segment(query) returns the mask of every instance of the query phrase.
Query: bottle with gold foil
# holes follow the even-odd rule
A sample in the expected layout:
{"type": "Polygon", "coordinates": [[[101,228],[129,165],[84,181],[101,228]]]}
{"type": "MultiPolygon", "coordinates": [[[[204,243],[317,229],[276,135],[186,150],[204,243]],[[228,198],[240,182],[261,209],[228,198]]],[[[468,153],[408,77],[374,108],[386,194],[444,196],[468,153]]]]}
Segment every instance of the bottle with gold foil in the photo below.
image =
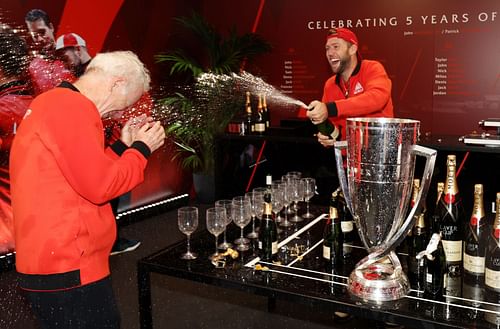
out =
{"type": "Polygon", "coordinates": [[[267,106],[266,96],[264,95],[262,95],[263,107],[263,113],[264,119],[266,126],[266,131],[270,126],[270,120],[271,120],[269,108],[267,106]]]}
{"type": "MultiPolygon", "coordinates": [[[[426,207],[424,206],[423,210],[416,215],[416,221],[412,231],[411,239],[409,239],[408,252],[408,277],[412,288],[422,291],[424,290],[425,278],[425,258],[423,257],[419,259],[416,258],[417,254],[425,249],[428,241],[428,232],[425,218],[426,214],[426,207]]],[[[414,181],[414,187],[412,199],[412,207],[417,199],[418,194],[420,190],[420,180],[416,179],[414,181]]]]}
{"type": "Polygon", "coordinates": [[[500,303],[500,192],[496,194],[496,213],[492,228],[487,237],[487,244],[485,256],[485,293],[486,301],[496,303],[500,303]]]}
{"type": "Polygon", "coordinates": [[[246,93],[245,112],[244,133],[245,135],[249,135],[254,133],[254,120],[252,110],[250,93],[248,90],[246,93]]]}
{"type": "Polygon", "coordinates": [[[466,229],[464,244],[463,264],[464,270],[464,282],[471,284],[477,284],[482,283],[484,279],[485,263],[485,251],[484,234],[486,225],[485,222],[485,213],[483,201],[483,184],[474,184],[474,202],[472,214],[469,222],[465,229],[466,229]]]}
{"type": "Polygon", "coordinates": [[[461,295],[462,265],[462,249],[464,236],[463,232],[463,228],[465,221],[465,216],[458,188],[456,176],[456,155],[448,155],[446,180],[443,192],[436,207],[435,213],[440,223],[440,227],[442,235],[442,243],[445,254],[447,271],[446,294],[455,297],[461,295]]]}
{"type": "Polygon", "coordinates": [[[273,217],[272,207],[271,192],[266,192],[264,196],[264,210],[262,218],[261,223],[258,246],[261,260],[269,262],[277,260],[278,242],[277,227],[273,217]]]}
{"type": "Polygon", "coordinates": [[[332,198],[330,202],[329,215],[324,233],[323,250],[323,255],[326,265],[326,270],[330,273],[335,273],[340,274],[343,262],[343,236],[341,228],[341,223],[338,211],[339,205],[338,194],[338,190],[332,193],[332,198]]]}
{"type": "MultiPolygon", "coordinates": [[[[409,255],[411,251],[411,246],[413,242],[413,227],[408,233],[406,237],[400,245],[398,246],[397,251],[409,255]]],[[[420,180],[418,179],[414,179],[413,182],[412,195],[408,209],[408,214],[406,215],[409,215],[410,211],[417,201],[418,194],[420,189],[420,180]]],[[[414,216],[418,218],[419,213],[415,213],[414,216]]],[[[411,259],[409,256],[408,261],[408,266],[411,259]]],[[[415,224],[413,225],[416,225],[416,221],[415,224]]]]}
{"type": "Polygon", "coordinates": [[[266,125],[263,113],[263,110],[262,95],[258,95],[258,105],[254,123],[254,132],[257,134],[264,134],[266,130],[266,125]]]}

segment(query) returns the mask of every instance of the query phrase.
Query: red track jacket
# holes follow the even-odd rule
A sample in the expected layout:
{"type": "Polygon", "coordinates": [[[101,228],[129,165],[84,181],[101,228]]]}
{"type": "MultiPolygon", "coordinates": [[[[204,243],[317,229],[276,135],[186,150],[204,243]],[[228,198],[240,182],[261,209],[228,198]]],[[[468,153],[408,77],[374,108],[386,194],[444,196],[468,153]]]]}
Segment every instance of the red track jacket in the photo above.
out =
{"type": "MultiPolygon", "coordinates": [[[[341,138],[345,140],[346,132],[346,119],[352,117],[393,117],[394,115],[391,94],[392,83],[381,63],[370,60],[362,60],[358,65],[352,74],[349,80],[349,84],[345,86],[341,79],[340,75],[335,75],[328,79],[325,84],[323,93],[322,102],[327,103],[334,102],[337,110],[337,116],[328,119],[341,129],[341,138]]],[[[305,112],[303,109],[299,116],[305,116],[305,112]]]]}
{"type": "Polygon", "coordinates": [[[108,201],[130,190],[142,181],[149,150],[143,142],[135,142],[130,149],[120,142],[107,149],[104,148],[103,125],[97,109],[94,104],[67,82],[64,88],[59,87],[42,94],[34,99],[15,137],[11,152],[11,181],[15,231],[17,271],[21,273],[21,287],[30,290],[55,290],[71,288],[97,281],[109,275],[108,257],[116,235],[116,222],[108,201]]]}

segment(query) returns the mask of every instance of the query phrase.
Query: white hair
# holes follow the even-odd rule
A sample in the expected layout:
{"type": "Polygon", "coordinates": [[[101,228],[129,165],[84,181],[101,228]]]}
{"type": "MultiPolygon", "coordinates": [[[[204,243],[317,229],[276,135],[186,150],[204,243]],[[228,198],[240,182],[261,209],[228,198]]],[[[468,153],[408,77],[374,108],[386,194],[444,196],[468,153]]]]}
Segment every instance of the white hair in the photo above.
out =
{"type": "Polygon", "coordinates": [[[120,77],[124,77],[133,83],[142,84],[145,92],[149,90],[151,80],[148,69],[145,66],[140,60],[137,55],[130,51],[112,51],[114,52],[101,53],[97,54],[90,62],[85,72],[99,71],[105,74],[120,77]]]}

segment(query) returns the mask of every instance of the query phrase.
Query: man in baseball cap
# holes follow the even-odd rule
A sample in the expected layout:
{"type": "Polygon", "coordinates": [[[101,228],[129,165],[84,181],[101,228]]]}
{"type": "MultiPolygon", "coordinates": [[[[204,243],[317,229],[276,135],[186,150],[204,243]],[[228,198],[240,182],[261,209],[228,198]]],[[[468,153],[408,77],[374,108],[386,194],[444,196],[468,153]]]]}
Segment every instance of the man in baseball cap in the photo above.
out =
{"type": "MultiPolygon", "coordinates": [[[[309,105],[306,114],[313,124],[317,125],[329,119],[341,132],[340,138],[345,138],[346,118],[351,117],[393,117],[393,107],[391,95],[392,84],[382,64],[378,61],[362,59],[359,53],[358,44],[358,39],[354,32],[346,28],[335,28],[328,31],[325,45],[326,57],[334,75],[327,80],[324,86],[322,101],[314,100],[309,105]]],[[[331,137],[318,133],[318,140],[324,147],[332,147],[334,141],[331,137]]]]}
{"type": "Polygon", "coordinates": [[[76,77],[80,77],[84,72],[92,57],[88,53],[85,40],[82,37],[75,33],[68,33],[60,36],[56,41],[56,50],[57,54],[65,63],[68,69],[70,69],[76,77]]]}

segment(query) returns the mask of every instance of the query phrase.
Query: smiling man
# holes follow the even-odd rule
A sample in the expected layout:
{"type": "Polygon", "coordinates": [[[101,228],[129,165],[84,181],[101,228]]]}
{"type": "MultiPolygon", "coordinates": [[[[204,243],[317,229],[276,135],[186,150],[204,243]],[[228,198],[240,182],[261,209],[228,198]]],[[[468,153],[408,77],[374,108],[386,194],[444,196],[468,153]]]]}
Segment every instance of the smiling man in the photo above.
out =
{"type": "MultiPolygon", "coordinates": [[[[308,107],[307,116],[316,125],[328,119],[341,130],[341,138],[345,138],[346,118],[351,117],[393,117],[393,106],[391,96],[392,83],[381,63],[377,61],[362,59],[358,51],[358,40],[356,36],[351,30],[344,28],[329,29],[325,46],[326,56],[334,75],[327,80],[324,86],[322,101],[312,101],[308,107]]],[[[318,141],[325,147],[332,147],[334,140],[318,132],[318,141]]]]}

